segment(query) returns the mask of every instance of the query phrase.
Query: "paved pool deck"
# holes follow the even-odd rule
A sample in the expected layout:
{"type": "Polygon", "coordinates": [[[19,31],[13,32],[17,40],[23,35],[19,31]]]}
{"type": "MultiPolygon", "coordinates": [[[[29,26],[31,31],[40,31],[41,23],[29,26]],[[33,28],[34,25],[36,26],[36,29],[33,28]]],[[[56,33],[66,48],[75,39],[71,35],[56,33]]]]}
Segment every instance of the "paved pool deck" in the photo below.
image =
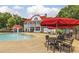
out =
{"type": "MultiPolygon", "coordinates": [[[[44,33],[29,33],[25,32],[22,34],[28,35],[32,35],[33,36],[31,40],[17,41],[10,41],[0,42],[0,53],[51,53],[54,51],[47,51],[47,50],[44,44],[45,42],[45,35],[48,35],[44,33]]],[[[79,53],[79,41],[78,40],[74,40],[73,45],[74,47],[75,45],[74,53],[79,53]]]]}

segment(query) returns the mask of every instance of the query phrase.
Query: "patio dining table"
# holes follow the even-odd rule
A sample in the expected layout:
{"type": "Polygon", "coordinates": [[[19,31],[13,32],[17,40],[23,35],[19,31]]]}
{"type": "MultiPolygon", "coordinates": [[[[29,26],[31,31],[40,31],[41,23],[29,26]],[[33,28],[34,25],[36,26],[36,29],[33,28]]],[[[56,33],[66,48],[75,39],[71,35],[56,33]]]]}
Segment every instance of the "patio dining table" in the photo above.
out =
{"type": "Polygon", "coordinates": [[[69,39],[61,40],[57,39],[57,37],[55,36],[51,37],[49,37],[49,40],[52,47],[53,45],[54,49],[53,49],[55,53],[55,47],[57,47],[60,53],[62,49],[63,48],[61,48],[63,44],[70,44],[70,43],[69,39]]]}
{"type": "Polygon", "coordinates": [[[65,38],[62,40],[56,38],[58,37],[54,36],[53,37],[49,37],[49,39],[52,43],[53,40],[58,41],[62,43],[69,43],[70,42],[69,38],[65,38]]]}
{"type": "Polygon", "coordinates": [[[59,36],[57,35],[49,35],[50,38],[57,38],[59,36]]]}

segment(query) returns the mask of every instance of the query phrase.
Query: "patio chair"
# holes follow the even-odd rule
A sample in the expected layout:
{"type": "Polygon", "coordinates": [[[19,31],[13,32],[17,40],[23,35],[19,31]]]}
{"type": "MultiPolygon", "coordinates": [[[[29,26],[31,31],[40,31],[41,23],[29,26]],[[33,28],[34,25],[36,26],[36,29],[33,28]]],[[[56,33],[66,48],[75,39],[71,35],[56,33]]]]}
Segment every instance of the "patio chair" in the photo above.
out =
{"type": "Polygon", "coordinates": [[[45,43],[45,47],[47,47],[47,52],[49,49],[50,43],[49,39],[49,35],[46,35],[45,38],[46,42],[45,43]]]}
{"type": "Polygon", "coordinates": [[[73,35],[73,33],[67,33],[65,38],[70,39],[73,35]]]}
{"type": "Polygon", "coordinates": [[[74,39],[71,39],[71,40],[67,42],[63,42],[62,49],[63,47],[63,51],[69,52],[73,52],[73,48],[72,44],[74,39]]]}
{"type": "Polygon", "coordinates": [[[55,51],[56,47],[55,49],[56,38],[54,37],[50,38],[49,37],[50,42],[49,46],[50,50],[52,50],[55,54],[55,51]]]}
{"type": "Polygon", "coordinates": [[[65,35],[63,34],[59,34],[57,38],[57,41],[61,43],[61,42],[65,40],[65,36],[64,38],[65,35]]]}
{"type": "Polygon", "coordinates": [[[54,44],[51,45],[54,46],[54,49],[59,51],[60,53],[62,50],[62,42],[64,39],[64,35],[63,34],[59,34],[57,38],[55,39],[54,44]]]}
{"type": "Polygon", "coordinates": [[[55,42],[55,46],[54,44],[55,49],[59,51],[60,53],[62,50],[62,41],[57,39],[55,42]]]}
{"type": "Polygon", "coordinates": [[[47,48],[47,52],[49,49],[52,50],[52,48],[54,53],[55,51],[54,47],[55,45],[54,46],[56,38],[48,37],[50,36],[46,35],[46,40],[45,45],[47,48]]]}

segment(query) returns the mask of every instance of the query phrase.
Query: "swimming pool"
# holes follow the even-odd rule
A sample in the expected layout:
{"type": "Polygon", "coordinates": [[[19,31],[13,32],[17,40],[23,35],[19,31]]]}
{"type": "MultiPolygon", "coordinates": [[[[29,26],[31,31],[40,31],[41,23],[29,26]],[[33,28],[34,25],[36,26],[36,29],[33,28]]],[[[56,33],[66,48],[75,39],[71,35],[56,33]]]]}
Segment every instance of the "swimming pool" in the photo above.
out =
{"type": "Polygon", "coordinates": [[[25,35],[20,33],[16,34],[18,33],[4,33],[0,34],[0,41],[14,41],[25,40],[29,40],[33,37],[30,35],[25,35]]]}

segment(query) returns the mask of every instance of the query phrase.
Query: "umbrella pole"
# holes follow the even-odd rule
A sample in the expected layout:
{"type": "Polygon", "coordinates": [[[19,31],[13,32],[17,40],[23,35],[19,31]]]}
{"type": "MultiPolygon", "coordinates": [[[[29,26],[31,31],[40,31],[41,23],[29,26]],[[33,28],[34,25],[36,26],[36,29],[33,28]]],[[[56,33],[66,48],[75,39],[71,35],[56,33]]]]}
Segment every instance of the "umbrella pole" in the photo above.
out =
{"type": "Polygon", "coordinates": [[[56,23],[56,38],[57,36],[57,27],[58,27],[56,23]]]}
{"type": "Polygon", "coordinates": [[[74,29],[74,39],[76,39],[76,26],[74,29]]]}
{"type": "Polygon", "coordinates": [[[75,39],[77,39],[77,28],[75,28],[75,39]]]}

